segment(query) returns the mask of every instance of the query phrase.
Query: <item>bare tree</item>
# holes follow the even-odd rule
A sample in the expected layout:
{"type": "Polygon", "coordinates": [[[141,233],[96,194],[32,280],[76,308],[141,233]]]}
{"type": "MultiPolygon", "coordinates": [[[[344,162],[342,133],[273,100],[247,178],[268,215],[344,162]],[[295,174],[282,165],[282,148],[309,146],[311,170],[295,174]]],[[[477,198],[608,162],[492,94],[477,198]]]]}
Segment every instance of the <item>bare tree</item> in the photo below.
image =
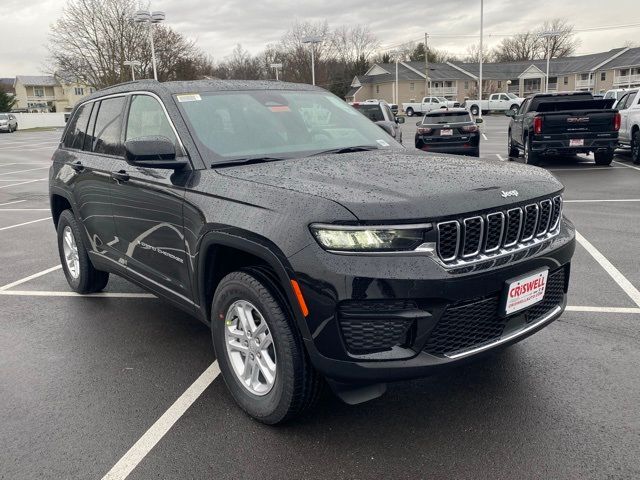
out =
{"type": "MultiPolygon", "coordinates": [[[[472,44],[467,47],[465,55],[460,59],[464,62],[471,63],[479,63],[480,57],[480,51],[479,44],[472,44]]],[[[483,62],[492,62],[494,59],[494,52],[490,50],[488,46],[484,45],[483,48],[483,62]]]]}
{"type": "Polygon", "coordinates": [[[537,31],[538,35],[551,32],[555,33],[555,35],[543,39],[543,44],[544,58],[549,50],[550,58],[557,58],[566,57],[574,54],[580,44],[579,39],[575,38],[574,27],[565,20],[561,19],[554,19],[544,23],[537,31]]]}

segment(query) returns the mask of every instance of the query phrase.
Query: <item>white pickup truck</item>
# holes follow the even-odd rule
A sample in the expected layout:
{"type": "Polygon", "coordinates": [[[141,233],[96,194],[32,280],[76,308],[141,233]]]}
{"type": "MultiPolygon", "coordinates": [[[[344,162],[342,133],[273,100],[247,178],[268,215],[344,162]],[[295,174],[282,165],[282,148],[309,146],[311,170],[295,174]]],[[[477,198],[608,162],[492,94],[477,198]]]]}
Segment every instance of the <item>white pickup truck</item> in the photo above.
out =
{"type": "Polygon", "coordinates": [[[402,108],[406,114],[406,115],[410,117],[417,114],[427,113],[433,110],[444,108],[452,108],[460,106],[459,102],[445,99],[445,97],[428,96],[423,98],[421,103],[416,102],[402,103],[402,108]]]}
{"type": "Polygon", "coordinates": [[[511,93],[494,93],[496,94],[491,94],[488,100],[466,100],[463,105],[472,115],[477,116],[482,110],[482,113],[487,113],[491,111],[499,111],[503,112],[514,109],[518,109],[524,100],[524,98],[521,98],[511,93]]]}
{"type": "Polygon", "coordinates": [[[619,134],[619,143],[624,146],[630,146],[632,159],[635,164],[640,164],[640,90],[636,89],[626,91],[624,95],[618,100],[615,108],[619,111],[621,119],[619,134]]]}

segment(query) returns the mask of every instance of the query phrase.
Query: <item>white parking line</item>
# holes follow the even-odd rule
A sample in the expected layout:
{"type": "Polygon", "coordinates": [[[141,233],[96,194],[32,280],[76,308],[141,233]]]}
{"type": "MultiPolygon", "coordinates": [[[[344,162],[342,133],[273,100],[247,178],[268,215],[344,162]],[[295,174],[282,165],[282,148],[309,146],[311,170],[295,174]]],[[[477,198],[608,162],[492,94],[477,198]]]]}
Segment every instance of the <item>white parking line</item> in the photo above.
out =
{"type": "Polygon", "coordinates": [[[149,299],[158,298],[154,295],[145,293],[128,293],[106,292],[102,292],[86,294],[81,294],[71,291],[40,291],[18,290],[4,290],[0,287],[0,296],[20,296],[43,297],[72,297],[107,298],[128,298],[149,299]]]}
{"type": "Polygon", "coordinates": [[[101,480],[120,480],[125,479],[156,445],[187,410],[214,381],[220,373],[218,364],[215,360],[195,381],[122,457],[101,480]]]}
{"type": "Polygon", "coordinates": [[[640,168],[635,166],[625,164],[614,160],[613,163],[615,163],[624,167],[640,171],[640,168]]]}
{"type": "Polygon", "coordinates": [[[500,154],[496,154],[498,153],[495,154],[499,160],[504,161],[506,160],[502,157],[502,155],[500,154]]]}
{"type": "Polygon", "coordinates": [[[56,266],[52,267],[42,271],[21,279],[5,285],[0,288],[0,292],[5,291],[18,285],[25,283],[29,281],[47,274],[62,268],[60,264],[56,266]]]}
{"type": "Polygon", "coordinates": [[[17,171],[7,172],[0,173],[0,176],[9,175],[20,173],[28,172],[33,171],[45,169],[49,168],[48,166],[46,167],[40,167],[22,170],[17,171]]]}
{"type": "Polygon", "coordinates": [[[640,314],[640,308],[628,307],[605,307],[583,306],[567,306],[565,311],[580,312],[612,313],[635,314],[640,314]]]}
{"type": "Polygon", "coordinates": [[[31,221],[13,225],[5,227],[0,228],[0,231],[8,230],[11,229],[39,222],[47,220],[49,220],[53,217],[50,216],[48,217],[47,217],[31,221]]]}
{"type": "Polygon", "coordinates": [[[484,140],[488,140],[487,135],[486,137],[485,133],[482,133],[482,136],[484,140]]]}
{"type": "Polygon", "coordinates": [[[17,201],[12,201],[0,204],[0,206],[3,206],[10,205],[23,202],[27,201],[25,200],[15,200],[17,201]]]}
{"type": "Polygon", "coordinates": [[[592,199],[585,199],[581,200],[563,200],[563,203],[600,203],[621,202],[640,202],[640,199],[604,199],[600,200],[592,199]]]}
{"type": "Polygon", "coordinates": [[[0,212],[12,212],[31,211],[50,211],[50,208],[0,208],[0,212]]]}
{"type": "Polygon", "coordinates": [[[43,179],[29,180],[31,181],[20,182],[15,184],[0,186],[0,189],[16,186],[30,183],[47,180],[47,178],[41,178],[43,179]]]}
{"type": "Polygon", "coordinates": [[[594,258],[627,294],[638,307],[640,307],[640,293],[623,274],[600,253],[589,241],[578,232],[576,230],[576,239],[594,258]]]}

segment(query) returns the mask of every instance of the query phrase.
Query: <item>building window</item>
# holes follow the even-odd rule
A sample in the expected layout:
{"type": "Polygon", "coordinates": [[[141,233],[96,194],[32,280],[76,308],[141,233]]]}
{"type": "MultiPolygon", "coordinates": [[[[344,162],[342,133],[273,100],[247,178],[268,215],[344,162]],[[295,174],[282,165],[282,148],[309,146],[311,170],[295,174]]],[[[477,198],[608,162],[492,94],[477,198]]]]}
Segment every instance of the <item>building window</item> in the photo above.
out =
{"type": "Polygon", "coordinates": [[[42,87],[34,87],[34,96],[39,97],[44,97],[44,88],[42,87]]]}
{"type": "Polygon", "coordinates": [[[497,88],[500,89],[502,88],[502,81],[498,81],[497,84],[497,88]]]}
{"type": "Polygon", "coordinates": [[[601,72],[600,76],[600,80],[602,81],[606,81],[606,72],[601,72]]]}
{"type": "Polygon", "coordinates": [[[376,85],[376,94],[379,94],[380,90],[379,85],[376,85]]]}
{"type": "Polygon", "coordinates": [[[469,89],[469,83],[470,82],[466,81],[464,83],[464,89],[467,90],[469,89]]]}
{"type": "Polygon", "coordinates": [[[627,76],[628,74],[628,70],[626,69],[621,69],[620,72],[620,76],[627,76]]]}
{"type": "Polygon", "coordinates": [[[83,96],[84,94],[84,88],[80,87],[75,87],[74,90],[75,95],[78,96],[83,96]]]}
{"type": "Polygon", "coordinates": [[[89,87],[89,94],[91,94],[95,92],[95,89],[93,87],[89,87]]]}
{"type": "Polygon", "coordinates": [[[414,91],[415,89],[415,83],[411,82],[409,88],[410,86],[410,91],[414,91]]]}
{"type": "Polygon", "coordinates": [[[566,76],[564,77],[563,78],[563,83],[564,85],[568,85],[568,77],[566,76]]]}

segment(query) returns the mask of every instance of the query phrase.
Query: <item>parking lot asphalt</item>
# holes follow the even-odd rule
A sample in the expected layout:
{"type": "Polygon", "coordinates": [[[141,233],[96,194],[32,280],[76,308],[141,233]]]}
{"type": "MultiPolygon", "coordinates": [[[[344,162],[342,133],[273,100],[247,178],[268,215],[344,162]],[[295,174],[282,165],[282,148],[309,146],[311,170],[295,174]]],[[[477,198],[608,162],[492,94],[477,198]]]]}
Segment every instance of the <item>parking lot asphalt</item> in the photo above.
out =
{"type": "MultiPolygon", "coordinates": [[[[628,479],[640,477],[640,292],[640,169],[621,151],[610,168],[596,167],[591,157],[573,157],[545,164],[565,185],[565,214],[574,221],[580,236],[573,263],[568,309],[560,319],[533,336],[497,354],[437,376],[390,385],[387,395],[358,407],[345,405],[328,393],[307,416],[281,427],[266,427],[250,419],[235,406],[215,368],[209,330],[199,322],[126,281],[112,276],[105,293],[84,298],[70,293],[59,265],[55,234],[48,207],[46,179],[51,156],[61,134],[60,130],[0,134],[0,319],[0,479],[66,478],[153,478],[356,478],[628,479]]],[[[487,161],[506,161],[506,117],[486,116],[480,157],[487,161]]],[[[412,149],[416,118],[403,125],[405,146],[412,149]]]]}

